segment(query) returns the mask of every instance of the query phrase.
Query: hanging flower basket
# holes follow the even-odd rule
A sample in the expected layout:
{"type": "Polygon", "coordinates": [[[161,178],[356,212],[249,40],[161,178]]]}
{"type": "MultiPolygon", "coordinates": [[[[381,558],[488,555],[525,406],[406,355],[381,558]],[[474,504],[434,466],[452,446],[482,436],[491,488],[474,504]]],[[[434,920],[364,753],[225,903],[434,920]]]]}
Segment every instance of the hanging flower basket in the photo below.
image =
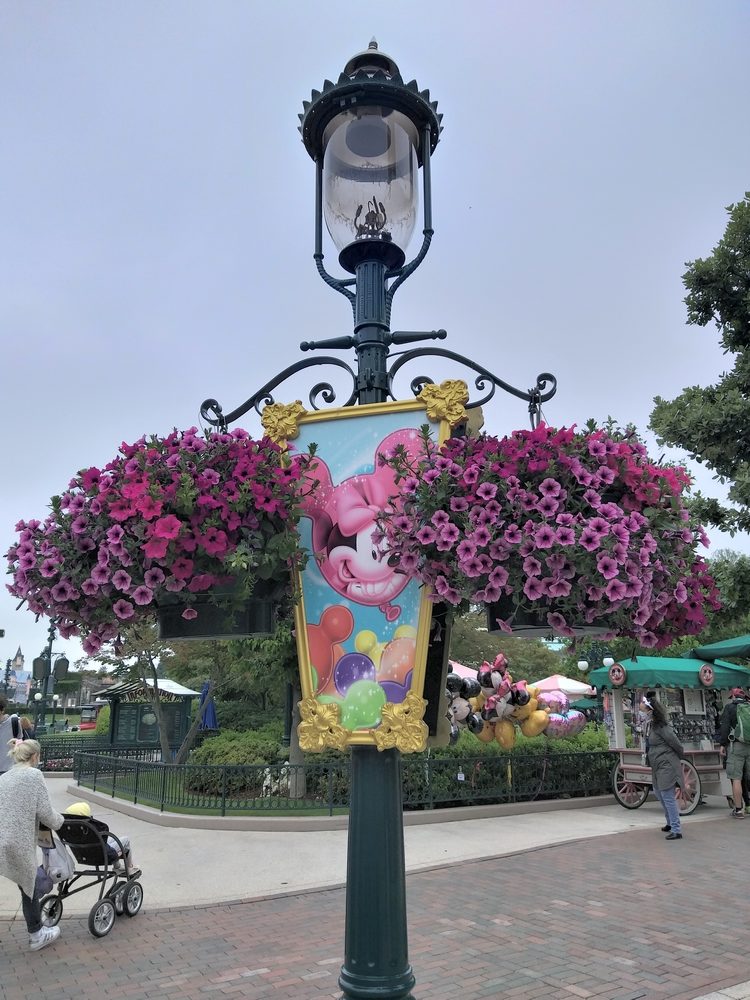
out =
{"type": "Polygon", "coordinates": [[[691,479],[683,467],[655,464],[633,431],[589,426],[586,432],[542,426],[505,437],[452,438],[439,447],[424,435],[422,456],[414,460],[401,449],[380,458],[395,470],[400,493],[379,519],[374,541],[384,546],[393,564],[428,587],[434,600],[456,606],[489,605],[492,630],[573,637],[578,634],[618,635],[635,639],[646,647],[666,647],[676,636],[696,634],[706,626],[706,610],[719,608],[718,591],[695,548],[708,540],[685,503],[691,479]],[[538,615],[536,625],[527,616],[538,615]]]}
{"type": "Polygon", "coordinates": [[[19,541],[7,552],[13,583],[7,588],[36,614],[54,618],[61,636],[80,635],[85,652],[93,656],[105,642],[114,640],[125,624],[156,621],[157,613],[163,615],[162,638],[176,638],[236,634],[245,635],[272,630],[273,612],[270,590],[252,594],[256,581],[274,587],[282,594],[291,595],[291,571],[304,563],[297,532],[303,493],[309,490],[303,475],[309,455],[287,455],[271,439],[254,440],[243,430],[202,436],[194,428],[121,446],[119,455],[102,469],[90,468],[79,473],[61,496],[52,497],[52,513],[44,520],[18,523],[19,541]],[[217,588],[235,579],[234,595],[217,594],[217,588]],[[216,624],[218,612],[229,613],[229,624],[216,624]]]}
{"type": "Polygon", "coordinates": [[[216,587],[207,593],[195,595],[189,602],[179,595],[165,595],[160,599],[157,609],[157,615],[159,638],[163,640],[176,640],[237,639],[273,634],[278,614],[279,601],[273,597],[273,589],[260,580],[249,596],[238,600],[235,586],[216,587]]]}

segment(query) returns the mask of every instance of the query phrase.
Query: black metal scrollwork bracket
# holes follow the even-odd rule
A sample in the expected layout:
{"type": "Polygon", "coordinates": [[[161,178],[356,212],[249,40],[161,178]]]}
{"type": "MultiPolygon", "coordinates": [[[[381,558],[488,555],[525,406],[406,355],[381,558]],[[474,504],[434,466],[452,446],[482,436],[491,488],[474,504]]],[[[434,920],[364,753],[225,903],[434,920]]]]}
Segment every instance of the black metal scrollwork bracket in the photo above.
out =
{"type": "MultiPolygon", "coordinates": [[[[427,357],[439,357],[458,363],[476,374],[473,384],[480,396],[468,401],[466,409],[480,407],[492,398],[499,389],[527,402],[532,427],[537,426],[541,417],[541,405],[554,396],[557,389],[557,380],[551,373],[543,372],[537,376],[535,386],[525,391],[511,385],[484,367],[460,354],[443,348],[429,347],[410,350],[398,355],[387,371],[387,393],[390,398],[397,399],[393,386],[397,375],[406,364],[427,357]]],[[[260,416],[264,407],[275,402],[272,391],[295,374],[308,368],[331,365],[347,372],[352,380],[352,391],[342,405],[351,406],[357,402],[358,388],[358,376],[351,366],[341,359],[331,356],[322,356],[303,360],[286,368],[269,381],[241,405],[225,415],[221,406],[215,399],[205,399],[200,410],[202,419],[211,426],[224,430],[233,422],[252,409],[260,416]]],[[[328,406],[336,402],[336,393],[330,382],[317,382],[310,390],[308,398],[311,410],[320,410],[319,399],[328,406]]],[[[316,343],[304,341],[299,347],[304,351],[321,347],[346,349],[354,346],[354,337],[346,336],[316,343]]],[[[421,334],[396,332],[387,335],[392,343],[401,343],[421,339],[443,339],[446,335],[444,329],[421,334]]],[[[411,380],[410,390],[416,397],[423,387],[435,381],[427,375],[419,375],[411,380]]]]}

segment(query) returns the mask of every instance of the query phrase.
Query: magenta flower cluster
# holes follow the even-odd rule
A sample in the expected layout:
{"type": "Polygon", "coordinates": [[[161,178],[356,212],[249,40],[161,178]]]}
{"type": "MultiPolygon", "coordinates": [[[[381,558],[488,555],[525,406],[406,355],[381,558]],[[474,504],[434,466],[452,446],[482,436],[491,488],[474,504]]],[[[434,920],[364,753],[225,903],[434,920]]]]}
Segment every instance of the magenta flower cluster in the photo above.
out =
{"type": "Polygon", "coordinates": [[[304,464],[309,456],[284,457],[282,449],[269,439],[253,440],[244,430],[203,435],[193,428],[160,437],[143,437],[132,445],[122,444],[117,457],[105,467],[84,469],[71,481],[65,493],[52,498],[52,513],[43,521],[20,521],[16,526],[19,540],[6,552],[13,581],[7,589],[34,613],[54,618],[61,636],[81,635],[85,652],[93,656],[105,642],[115,639],[123,623],[154,619],[157,605],[168,595],[183,595],[185,602],[184,618],[196,618],[195,597],[240,573],[245,587],[251,587],[255,577],[288,579],[290,569],[300,558],[296,528],[299,517],[304,464]]]}
{"type": "Polygon", "coordinates": [[[515,608],[546,610],[548,623],[560,636],[572,636],[574,626],[604,627],[612,635],[632,637],[645,647],[664,647],[679,635],[699,633],[706,625],[706,609],[719,607],[718,591],[695,547],[708,543],[702,528],[693,521],[684,499],[691,480],[683,467],[655,465],[634,433],[593,428],[584,434],[572,428],[554,429],[543,424],[533,430],[518,431],[507,437],[452,438],[439,447],[424,434],[424,456],[413,463],[402,449],[380,459],[396,470],[401,495],[379,520],[378,536],[402,570],[430,587],[432,600],[453,604],[509,602],[510,612],[498,624],[509,632],[515,608]]]}

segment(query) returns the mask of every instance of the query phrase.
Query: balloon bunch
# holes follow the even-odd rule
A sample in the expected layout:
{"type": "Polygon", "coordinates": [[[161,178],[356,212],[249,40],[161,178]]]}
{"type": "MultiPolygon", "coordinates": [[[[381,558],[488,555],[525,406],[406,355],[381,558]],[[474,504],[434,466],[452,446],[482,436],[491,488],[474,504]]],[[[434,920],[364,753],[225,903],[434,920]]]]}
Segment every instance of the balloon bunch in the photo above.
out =
{"type": "Polygon", "coordinates": [[[451,743],[457,740],[461,726],[465,726],[483,742],[495,741],[505,749],[512,749],[515,744],[517,727],[526,737],[534,737],[543,733],[550,738],[562,738],[577,735],[586,726],[586,718],[582,712],[570,709],[567,695],[560,691],[542,692],[522,680],[515,682],[510,672],[507,658],[501,651],[492,663],[483,662],[477,673],[477,679],[463,678],[453,672],[447,676],[446,687],[449,701],[448,716],[451,726],[451,743]]]}

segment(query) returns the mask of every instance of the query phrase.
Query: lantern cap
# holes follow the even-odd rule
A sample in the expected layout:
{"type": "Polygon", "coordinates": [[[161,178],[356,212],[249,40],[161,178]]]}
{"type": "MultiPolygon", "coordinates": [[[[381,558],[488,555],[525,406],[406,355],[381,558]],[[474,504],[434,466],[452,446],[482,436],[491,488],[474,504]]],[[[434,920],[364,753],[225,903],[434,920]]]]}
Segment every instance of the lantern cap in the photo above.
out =
{"type": "Polygon", "coordinates": [[[372,39],[368,48],[350,58],[335,84],[329,80],[325,80],[321,91],[313,90],[309,101],[303,101],[303,113],[299,114],[301,139],[313,161],[322,160],[324,132],[330,121],[339,114],[353,108],[378,106],[401,112],[413,122],[420,136],[419,147],[417,151],[419,164],[423,163],[422,135],[425,128],[430,127],[430,154],[435,150],[442,128],[442,114],[437,112],[437,102],[431,100],[429,90],[420,91],[415,80],[405,84],[395,61],[377,48],[377,40],[372,39]]]}

